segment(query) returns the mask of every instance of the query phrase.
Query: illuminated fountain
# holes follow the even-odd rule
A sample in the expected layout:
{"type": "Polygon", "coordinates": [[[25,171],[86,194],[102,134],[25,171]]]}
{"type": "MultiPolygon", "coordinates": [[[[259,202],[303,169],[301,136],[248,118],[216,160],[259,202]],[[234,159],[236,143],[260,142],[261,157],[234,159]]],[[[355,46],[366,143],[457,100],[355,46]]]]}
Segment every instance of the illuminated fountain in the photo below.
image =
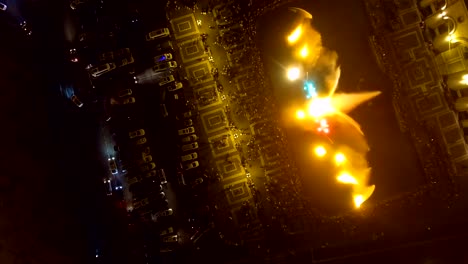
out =
{"type": "MultiPolygon", "coordinates": [[[[361,104],[379,95],[381,92],[368,92],[347,94],[343,93],[335,93],[338,87],[341,71],[337,64],[337,54],[322,47],[320,34],[310,26],[312,15],[303,9],[295,8],[289,9],[301,16],[301,21],[287,37],[287,41],[295,50],[295,56],[302,63],[302,67],[312,70],[317,67],[327,68],[329,73],[325,78],[324,87],[328,92],[324,95],[319,95],[316,90],[316,86],[313,81],[306,79],[303,86],[307,100],[304,105],[288,111],[295,115],[297,121],[306,129],[314,128],[315,132],[327,136],[331,143],[329,146],[318,145],[313,149],[315,156],[321,159],[331,159],[337,172],[336,177],[337,182],[351,186],[353,203],[357,209],[371,196],[375,189],[375,185],[369,185],[370,170],[365,156],[369,148],[361,149],[351,148],[348,143],[336,145],[330,135],[330,129],[329,121],[348,124],[358,132],[356,136],[368,146],[360,125],[347,114],[361,104]]],[[[296,80],[301,76],[300,67],[295,66],[287,70],[287,77],[291,80],[296,80]]]]}

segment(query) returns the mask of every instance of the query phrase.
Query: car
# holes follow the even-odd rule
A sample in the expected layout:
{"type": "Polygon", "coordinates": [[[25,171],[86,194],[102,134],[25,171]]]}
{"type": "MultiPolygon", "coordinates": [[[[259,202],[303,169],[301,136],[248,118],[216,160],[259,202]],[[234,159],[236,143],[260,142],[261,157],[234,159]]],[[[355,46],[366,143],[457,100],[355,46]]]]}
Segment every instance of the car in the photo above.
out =
{"type": "Polygon", "coordinates": [[[162,78],[160,82],[159,81],[159,86],[163,86],[170,83],[175,81],[175,79],[173,75],[169,75],[169,76],[162,78]]]}
{"type": "Polygon", "coordinates": [[[148,163],[152,161],[152,156],[150,155],[146,155],[148,156],[143,157],[143,159],[142,159],[144,163],[148,163]]]}
{"type": "Polygon", "coordinates": [[[146,35],[146,40],[149,41],[151,41],[160,38],[168,37],[170,34],[169,29],[167,28],[160,28],[162,29],[158,29],[151,32],[146,35]]]}
{"type": "Polygon", "coordinates": [[[202,183],[203,183],[203,179],[201,178],[197,178],[197,180],[196,178],[192,184],[192,187],[195,187],[202,183]]]}
{"type": "Polygon", "coordinates": [[[196,141],[198,139],[197,135],[192,135],[182,138],[182,140],[181,141],[185,143],[192,142],[196,141]]]}
{"type": "Polygon", "coordinates": [[[160,232],[160,236],[164,236],[174,233],[174,231],[173,227],[168,227],[168,228],[163,230],[160,232]]]}
{"type": "Polygon", "coordinates": [[[178,240],[178,236],[176,235],[173,235],[169,236],[163,237],[162,241],[165,243],[176,243],[178,240]]]}
{"type": "Polygon", "coordinates": [[[179,171],[178,170],[177,175],[178,183],[181,185],[186,185],[185,179],[183,173],[179,171]]]}
{"type": "Polygon", "coordinates": [[[162,200],[164,200],[166,198],[166,194],[162,191],[160,193],[160,197],[158,197],[162,200]]]}
{"type": "Polygon", "coordinates": [[[194,160],[198,158],[198,156],[197,152],[193,152],[193,153],[182,156],[181,157],[181,161],[183,162],[191,160],[194,160]]]}
{"type": "Polygon", "coordinates": [[[159,216],[163,216],[166,217],[172,215],[173,215],[173,211],[170,207],[169,209],[167,209],[163,211],[162,210],[159,214],[159,216]]]}
{"type": "Polygon", "coordinates": [[[152,170],[156,168],[156,164],[154,162],[150,162],[152,163],[145,164],[141,166],[140,167],[141,171],[146,172],[152,170]]]}
{"type": "Polygon", "coordinates": [[[108,158],[109,165],[111,173],[113,174],[117,174],[118,172],[117,165],[115,159],[115,157],[110,156],[112,157],[108,158]]]}
{"type": "Polygon", "coordinates": [[[167,61],[169,62],[165,63],[166,65],[169,69],[174,69],[178,67],[176,66],[178,66],[176,61],[167,61]]]}
{"type": "Polygon", "coordinates": [[[100,54],[99,56],[99,60],[101,61],[105,61],[112,60],[114,57],[114,52],[112,51],[108,51],[110,52],[105,52],[100,54]]]}
{"type": "Polygon", "coordinates": [[[154,58],[154,63],[156,64],[166,61],[172,60],[173,57],[171,53],[166,53],[159,55],[155,57],[154,58]]]}
{"type": "Polygon", "coordinates": [[[5,11],[7,10],[7,5],[3,3],[0,2],[0,10],[5,11]]]}
{"type": "Polygon", "coordinates": [[[164,170],[165,169],[159,169],[158,172],[161,185],[162,184],[167,184],[167,181],[166,176],[164,170]]]}
{"type": "Polygon", "coordinates": [[[183,114],[184,119],[185,118],[189,118],[192,117],[192,112],[190,111],[186,112],[183,114]]]}
{"type": "Polygon", "coordinates": [[[105,189],[106,187],[106,193],[108,196],[112,195],[113,187],[112,189],[112,184],[110,179],[104,179],[105,189]]]}
{"type": "Polygon", "coordinates": [[[188,120],[184,120],[184,126],[188,127],[193,125],[193,123],[192,119],[186,119],[188,120]]]}
{"type": "Polygon", "coordinates": [[[199,163],[198,161],[194,161],[190,163],[185,165],[184,168],[186,170],[194,169],[195,168],[199,167],[199,163]]]}
{"type": "Polygon", "coordinates": [[[127,98],[121,103],[125,105],[128,104],[132,104],[136,102],[136,101],[135,97],[130,97],[128,98],[127,98]]]}
{"type": "Polygon", "coordinates": [[[185,135],[195,133],[195,128],[193,127],[186,127],[188,128],[178,130],[178,135],[185,135]]]}
{"type": "Polygon", "coordinates": [[[183,150],[181,151],[187,151],[191,150],[198,149],[198,144],[199,143],[195,142],[194,143],[183,145],[181,149],[183,150]]]}
{"type": "Polygon", "coordinates": [[[131,139],[137,137],[144,136],[145,134],[145,130],[143,129],[139,129],[134,131],[129,132],[129,136],[131,139]]]}
{"type": "Polygon", "coordinates": [[[113,63],[107,63],[90,69],[89,71],[92,76],[92,77],[97,78],[111,71],[116,68],[115,64],[113,63]]]}
{"type": "Polygon", "coordinates": [[[75,63],[79,61],[77,53],[78,53],[77,49],[75,48],[70,48],[68,53],[69,59],[71,62],[75,62],[75,63]]]}
{"type": "Polygon", "coordinates": [[[74,96],[70,96],[72,97],[70,98],[73,103],[78,107],[80,108],[84,105],[83,104],[76,95],[72,95],[74,96]]]}
{"type": "Polygon", "coordinates": [[[175,82],[174,85],[172,85],[168,87],[168,91],[173,92],[171,91],[175,91],[179,89],[183,88],[183,84],[180,82],[175,82]]]}
{"type": "Polygon", "coordinates": [[[144,137],[142,138],[141,138],[136,141],[136,145],[141,145],[146,143],[147,141],[148,140],[144,137]]]}
{"type": "Polygon", "coordinates": [[[159,63],[154,66],[153,69],[154,72],[159,72],[166,71],[168,70],[177,68],[177,62],[173,61],[169,61],[167,62],[159,63]]]}
{"type": "Polygon", "coordinates": [[[148,172],[144,175],[147,177],[153,177],[157,175],[157,171],[156,170],[152,170],[148,172]]]}
{"type": "Polygon", "coordinates": [[[134,59],[133,56],[128,56],[130,57],[120,59],[117,64],[118,67],[122,67],[126,65],[134,63],[134,59]]]}
{"type": "Polygon", "coordinates": [[[71,0],[70,3],[70,8],[73,10],[77,9],[78,6],[85,3],[87,1],[79,0],[71,0]]]}
{"type": "Polygon", "coordinates": [[[126,90],[122,90],[118,92],[118,97],[120,97],[120,98],[132,95],[132,90],[130,89],[124,89],[126,90]]]}
{"type": "Polygon", "coordinates": [[[143,155],[149,155],[151,152],[151,150],[149,146],[148,146],[144,148],[142,152],[143,155]]]}

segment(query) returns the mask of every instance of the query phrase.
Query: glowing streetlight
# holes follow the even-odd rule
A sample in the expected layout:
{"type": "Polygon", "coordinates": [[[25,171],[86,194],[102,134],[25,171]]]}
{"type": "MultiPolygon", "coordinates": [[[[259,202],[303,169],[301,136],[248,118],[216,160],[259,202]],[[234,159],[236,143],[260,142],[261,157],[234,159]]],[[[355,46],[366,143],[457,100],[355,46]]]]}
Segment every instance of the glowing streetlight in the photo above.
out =
{"type": "Polygon", "coordinates": [[[321,98],[317,97],[312,100],[311,101],[308,107],[308,114],[314,118],[318,118],[336,112],[336,111],[331,103],[331,99],[329,97],[321,98]]]}
{"type": "Polygon", "coordinates": [[[297,110],[299,111],[296,111],[296,118],[299,119],[304,119],[305,117],[305,112],[301,110],[297,110]]]}
{"type": "Polygon", "coordinates": [[[335,163],[336,165],[340,165],[343,164],[346,160],[346,158],[344,154],[342,153],[337,153],[337,155],[336,153],[334,157],[335,163]]]}
{"type": "Polygon", "coordinates": [[[287,37],[289,43],[294,43],[299,39],[302,34],[302,25],[298,25],[295,30],[287,37]]]}
{"type": "Polygon", "coordinates": [[[317,146],[314,150],[315,154],[319,157],[321,157],[325,156],[327,152],[325,148],[322,146],[317,146]]]}
{"type": "Polygon", "coordinates": [[[287,70],[287,78],[292,81],[294,81],[298,79],[299,79],[300,75],[300,69],[297,67],[292,67],[287,70]]]}
{"type": "Polygon", "coordinates": [[[358,182],[355,177],[350,174],[351,173],[346,172],[342,172],[337,176],[337,180],[342,183],[347,184],[357,185],[358,183],[358,182]]]}

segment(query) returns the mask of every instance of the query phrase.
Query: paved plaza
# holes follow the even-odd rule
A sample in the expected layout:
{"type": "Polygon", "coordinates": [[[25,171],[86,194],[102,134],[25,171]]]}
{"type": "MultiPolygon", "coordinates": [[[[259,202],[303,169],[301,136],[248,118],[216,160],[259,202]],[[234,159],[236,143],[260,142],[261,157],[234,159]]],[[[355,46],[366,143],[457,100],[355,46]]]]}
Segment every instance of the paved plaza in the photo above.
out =
{"type": "Polygon", "coordinates": [[[198,36],[200,32],[199,32],[194,15],[192,14],[188,14],[183,16],[175,18],[170,21],[174,35],[176,40],[180,40],[189,37],[198,36]]]}

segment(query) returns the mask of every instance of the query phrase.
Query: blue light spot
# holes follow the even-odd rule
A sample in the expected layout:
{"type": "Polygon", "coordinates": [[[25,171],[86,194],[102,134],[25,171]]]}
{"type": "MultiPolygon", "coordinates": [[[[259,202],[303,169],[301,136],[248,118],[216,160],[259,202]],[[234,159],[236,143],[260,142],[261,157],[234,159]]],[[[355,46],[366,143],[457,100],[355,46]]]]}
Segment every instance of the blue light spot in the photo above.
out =
{"type": "Polygon", "coordinates": [[[166,60],[166,56],[162,55],[159,60],[161,62],[166,60]]]}
{"type": "Polygon", "coordinates": [[[306,98],[309,99],[317,96],[317,93],[315,85],[313,82],[308,81],[304,83],[304,89],[306,94],[306,98]]]}

